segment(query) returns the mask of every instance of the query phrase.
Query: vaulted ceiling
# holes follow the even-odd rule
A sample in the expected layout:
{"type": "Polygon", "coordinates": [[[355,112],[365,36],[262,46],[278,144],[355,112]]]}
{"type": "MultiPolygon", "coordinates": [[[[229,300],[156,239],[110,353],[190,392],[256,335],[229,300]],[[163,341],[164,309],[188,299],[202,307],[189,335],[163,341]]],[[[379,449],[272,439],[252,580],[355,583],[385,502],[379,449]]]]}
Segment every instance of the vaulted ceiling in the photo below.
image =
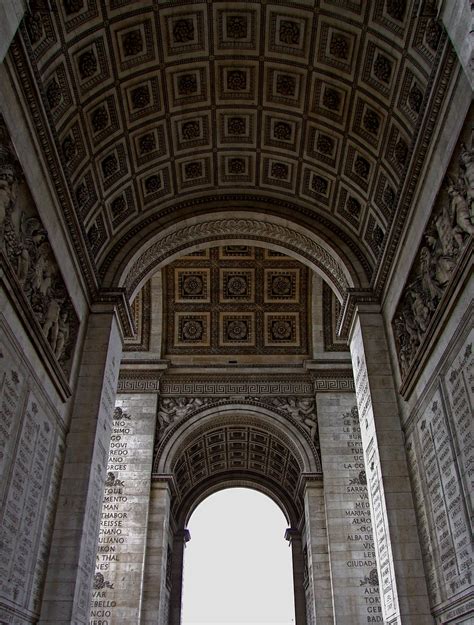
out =
{"type": "MultiPolygon", "coordinates": [[[[426,4],[408,0],[322,0],[229,2],[90,0],[34,0],[13,52],[19,73],[24,58],[39,92],[54,146],[68,189],[64,202],[71,228],[81,232],[93,272],[103,273],[126,239],[183,215],[208,210],[209,201],[224,210],[242,204],[253,211],[260,206],[330,231],[356,249],[370,275],[380,260],[395,213],[402,214],[416,166],[413,149],[429,136],[427,125],[447,86],[440,71],[447,40],[426,4]]],[[[415,157],[424,158],[418,146],[415,157]]]]}

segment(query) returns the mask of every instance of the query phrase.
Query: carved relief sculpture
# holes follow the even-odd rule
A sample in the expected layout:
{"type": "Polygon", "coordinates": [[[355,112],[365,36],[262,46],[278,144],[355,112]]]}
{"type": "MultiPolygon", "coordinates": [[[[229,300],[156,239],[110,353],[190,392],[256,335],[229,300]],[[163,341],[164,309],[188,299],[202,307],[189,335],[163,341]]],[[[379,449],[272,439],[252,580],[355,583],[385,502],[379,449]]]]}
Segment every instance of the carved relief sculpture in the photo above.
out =
{"type": "Polygon", "coordinates": [[[20,289],[42,330],[43,335],[56,359],[64,372],[69,374],[79,322],[49,242],[47,234],[38,214],[3,120],[0,116],[0,248],[3,253],[3,257],[10,266],[17,279],[20,289]]]}
{"type": "Polygon", "coordinates": [[[174,398],[166,397],[161,399],[158,414],[158,424],[159,429],[158,434],[158,438],[160,438],[166,428],[175,422],[184,418],[193,411],[198,409],[204,405],[204,401],[200,398],[178,397],[174,398]]]}
{"type": "MultiPolygon", "coordinates": [[[[240,402],[245,403],[263,405],[284,415],[288,415],[303,427],[308,433],[311,441],[318,447],[318,430],[315,398],[305,396],[301,397],[243,396],[240,402]]],[[[161,397],[158,412],[158,429],[157,440],[161,440],[166,430],[172,425],[184,419],[192,413],[208,407],[232,403],[228,398],[204,397],[180,397],[161,397]]]]}
{"type": "Polygon", "coordinates": [[[294,418],[294,419],[302,424],[309,432],[312,441],[316,443],[317,435],[317,421],[315,401],[313,398],[305,397],[301,398],[295,397],[286,397],[284,398],[274,398],[271,402],[273,406],[294,418]]]}
{"type": "Polygon", "coordinates": [[[425,230],[423,239],[392,322],[402,379],[406,378],[426,334],[431,321],[450,282],[463,251],[474,233],[474,151],[462,143],[455,177],[449,174],[437,198],[433,212],[425,230]]]}

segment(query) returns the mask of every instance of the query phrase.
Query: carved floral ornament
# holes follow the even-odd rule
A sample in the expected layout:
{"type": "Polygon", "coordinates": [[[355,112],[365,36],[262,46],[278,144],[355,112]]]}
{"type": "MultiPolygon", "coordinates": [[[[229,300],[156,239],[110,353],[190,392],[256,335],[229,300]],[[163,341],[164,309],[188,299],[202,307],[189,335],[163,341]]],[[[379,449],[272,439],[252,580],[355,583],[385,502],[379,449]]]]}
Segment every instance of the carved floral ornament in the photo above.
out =
{"type": "Polygon", "coordinates": [[[286,225],[253,219],[224,219],[216,218],[215,220],[188,224],[170,233],[160,236],[126,268],[120,283],[124,287],[129,297],[133,297],[142,285],[161,263],[178,251],[206,242],[213,242],[231,239],[249,239],[279,245],[296,252],[306,259],[322,272],[325,277],[342,296],[348,287],[352,286],[349,276],[349,272],[340,259],[329,251],[313,238],[286,225]]]}
{"type": "Polygon", "coordinates": [[[438,311],[444,294],[453,281],[460,261],[474,234],[474,151],[462,143],[456,174],[448,176],[438,196],[415,259],[392,322],[402,381],[407,378],[412,366],[418,361],[417,357],[427,335],[432,319],[438,311]]]}

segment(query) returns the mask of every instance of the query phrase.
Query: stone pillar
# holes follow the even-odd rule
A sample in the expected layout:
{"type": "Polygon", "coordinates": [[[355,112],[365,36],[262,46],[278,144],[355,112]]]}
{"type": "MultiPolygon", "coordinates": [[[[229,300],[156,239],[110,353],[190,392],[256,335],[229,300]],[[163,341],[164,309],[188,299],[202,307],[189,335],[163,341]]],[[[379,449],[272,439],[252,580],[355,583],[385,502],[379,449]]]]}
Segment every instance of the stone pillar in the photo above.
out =
{"type": "Polygon", "coordinates": [[[416,521],[397,400],[383,319],[377,304],[356,304],[349,338],[355,378],[355,384],[372,521],[383,617],[386,625],[434,625],[430,611],[416,521]]]}
{"type": "Polygon", "coordinates": [[[124,621],[129,625],[138,625],[140,618],[141,599],[143,584],[151,477],[156,416],[157,395],[150,393],[118,394],[114,415],[102,511],[89,625],[121,625],[124,621]]]}
{"type": "MultiPolygon", "coordinates": [[[[183,565],[185,544],[190,540],[190,534],[188,530],[184,529],[176,532],[174,536],[171,560],[171,581],[170,608],[169,625],[180,625],[181,621],[182,600],[183,578],[183,565]]],[[[163,625],[167,625],[165,622],[163,625]]]]}
{"type": "Polygon", "coordinates": [[[474,15],[472,4],[463,0],[437,0],[438,9],[438,13],[445,27],[451,41],[456,51],[461,64],[472,88],[474,89],[474,15]]]}
{"type": "Polygon", "coordinates": [[[3,61],[7,53],[11,42],[15,34],[27,8],[27,0],[2,0],[0,3],[0,63],[3,61]]]}
{"type": "Polygon", "coordinates": [[[291,547],[292,553],[293,579],[294,589],[295,619],[296,625],[306,625],[306,609],[305,590],[304,586],[305,580],[305,564],[302,543],[301,534],[298,530],[291,528],[287,528],[285,535],[285,539],[289,541],[291,547]]]}
{"type": "Polygon", "coordinates": [[[305,515],[305,526],[306,544],[303,550],[303,555],[307,565],[306,603],[307,609],[307,625],[334,625],[334,612],[332,598],[332,590],[330,578],[330,571],[323,485],[322,478],[306,478],[304,495],[305,515]]]}
{"type": "Polygon", "coordinates": [[[383,623],[380,601],[370,508],[356,399],[353,393],[318,393],[317,398],[317,409],[321,458],[324,477],[324,494],[326,511],[331,577],[335,618],[338,625],[366,625],[370,623],[383,623]]]}
{"type": "Polygon", "coordinates": [[[148,525],[145,562],[145,568],[140,625],[168,625],[169,605],[169,576],[167,568],[170,563],[170,502],[171,498],[170,487],[170,480],[153,480],[151,486],[148,520],[148,525]]]}
{"type": "Polygon", "coordinates": [[[73,623],[79,625],[88,624],[91,587],[95,565],[95,559],[108,454],[116,389],[122,349],[122,342],[115,313],[110,308],[106,311],[90,313],[69,432],[66,441],[65,461],[58,502],[40,620],[40,625],[73,623]]]}

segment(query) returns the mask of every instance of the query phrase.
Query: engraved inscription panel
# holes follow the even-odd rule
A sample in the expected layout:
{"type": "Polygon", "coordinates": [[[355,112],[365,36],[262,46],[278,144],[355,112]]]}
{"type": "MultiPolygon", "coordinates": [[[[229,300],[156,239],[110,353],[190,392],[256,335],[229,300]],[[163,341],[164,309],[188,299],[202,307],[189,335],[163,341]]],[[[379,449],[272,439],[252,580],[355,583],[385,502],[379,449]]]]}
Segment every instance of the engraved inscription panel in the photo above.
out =
{"type": "Polygon", "coordinates": [[[0,400],[1,406],[0,437],[0,613],[11,622],[30,622],[38,617],[56,504],[56,498],[61,468],[62,445],[59,428],[51,408],[7,335],[2,332],[0,339],[0,400]]]}
{"type": "Polygon", "coordinates": [[[453,426],[453,430],[460,472],[468,498],[469,516],[473,519],[474,503],[474,421],[473,417],[474,411],[474,356],[473,352],[474,334],[474,329],[462,346],[457,357],[454,361],[444,377],[444,386],[447,391],[446,395],[453,426]]]}
{"type": "Polygon", "coordinates": [[[339,573],[333,577],[335,620],[356,625],[365,625],[369,623],[383,623],[375,549],[359,419],[354,396],[337,397],[317,396],[318,418],[324,480],[328,538],[330,549],[331,568],[339,573]]]}
{"type": "MultiPolygon", "coordinates": [[[[377,558],[380,587],[380,595],[385,619],[396,616],[398,611],[398,598],[396,590],[392,550],[386,515],[386,507],[384,490],[377,447],[374,443],[375,429],[374,416],[366,362],[361,349],[361,353],[355,356],[355,384],[365,463],[370,469],[367,476],[368,487],[370,496],[374,533],[374,541],[377,558]]],[[[356,344],[362,344],[360,333],[356,344]]]]}
{"type": "Polygon", "coordinates": [[[151,395],[118,395],[113,415],[113,424],[107,468],[107,474],[102,505],[98,547],[97,547],[92,599],[90,606],[90,625],[115,625],[136,621],[140,596],[142,569],[145,551],[154,433],[156,414],[156,397],[151,395]]]}
{"type": "Polygon", "coordinates": [[[471,342],[467,341],[460,349],[458,355],[444,376],[443,381],[448,390],[445,394],[439,383],[426,400],[407,439],[407,454],[414,491],[416,509],[431,601],[434,606],[442,604],[454,597],[466,592],[471,587],[474,556],[469,511],[469,490],[463,489],[463,481],[469,477],[469,440],[472,435],[472,408],[467,415],[465,404],[469,405],[470,397],[465,383],[468,379],[471,342]]]}

